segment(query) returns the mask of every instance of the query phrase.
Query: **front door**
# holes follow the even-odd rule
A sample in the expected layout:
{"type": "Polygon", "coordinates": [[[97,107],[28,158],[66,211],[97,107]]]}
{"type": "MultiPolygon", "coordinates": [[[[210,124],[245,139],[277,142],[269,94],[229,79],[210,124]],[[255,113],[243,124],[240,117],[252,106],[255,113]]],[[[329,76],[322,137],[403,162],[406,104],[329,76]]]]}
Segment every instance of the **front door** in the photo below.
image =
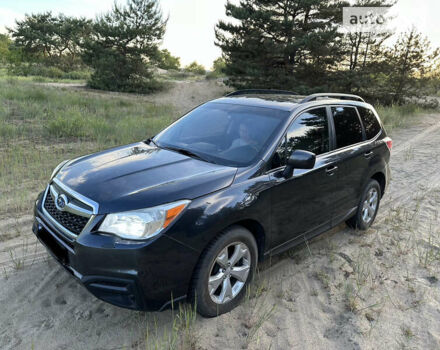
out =
{"type": "Polygon", "coordinates": [[[330,149],[329,125],[326,107],[310,109],[298,116],[289,127],[272,159],[272,171],[273,186],[271,190],[271,215],[272,219],[271,242],[271,249],[281,248],[284,244],[288,244],[311,230],[321,227],[330,228],[332,216],[333,199],[332,195],[336,188],[338,175],[334,157],[329,153],[330,149]],[[306,170],[295,169],[292,177],[287,179],[280,176],[285,166],[287,158],[293,151],[298,149],[312,152],[317,155],[317,160],[314,168],[306,170]]]}

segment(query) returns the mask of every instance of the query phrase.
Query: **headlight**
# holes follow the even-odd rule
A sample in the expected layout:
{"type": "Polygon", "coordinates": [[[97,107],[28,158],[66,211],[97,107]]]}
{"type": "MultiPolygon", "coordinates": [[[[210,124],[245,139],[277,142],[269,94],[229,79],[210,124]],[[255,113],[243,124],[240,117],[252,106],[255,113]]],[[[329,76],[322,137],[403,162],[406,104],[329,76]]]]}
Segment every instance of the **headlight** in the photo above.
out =
{"type": "Polygon", "coordinates": [[[189,200],[183,200],[168,204],[150,208],[132,211],[110,214],[107,215],[100,226],[99,231],[103,232],[112,233],[122,238],[133,239],[143,239],[150,238],[158,234],[172,223],[177,218],[190,202],[189,200]]]}
{"type": "Polygon", "coordinates": [[[51,175],[50,180],[52,180],[58,173],[69,161],[70,160],[65,160],[63,161],[59,164],[56,166],[51,175]]]}

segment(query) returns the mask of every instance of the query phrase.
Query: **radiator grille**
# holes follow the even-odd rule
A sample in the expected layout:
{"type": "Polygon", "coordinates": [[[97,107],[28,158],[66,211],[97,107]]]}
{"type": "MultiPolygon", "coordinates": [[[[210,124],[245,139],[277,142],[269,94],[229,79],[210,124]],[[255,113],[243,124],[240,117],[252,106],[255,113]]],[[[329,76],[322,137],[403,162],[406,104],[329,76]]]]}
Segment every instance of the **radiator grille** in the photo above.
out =
{"type": "Polygon", "coordinates": [[[61,225],[68,230],[74,234],[79,235],[88,222],[89,218],[71,213],[66,211],[61,211],[57,209],[55,205],[54,200],[49,190],[45,200],[44,207],[50,216],[61,225]]]}

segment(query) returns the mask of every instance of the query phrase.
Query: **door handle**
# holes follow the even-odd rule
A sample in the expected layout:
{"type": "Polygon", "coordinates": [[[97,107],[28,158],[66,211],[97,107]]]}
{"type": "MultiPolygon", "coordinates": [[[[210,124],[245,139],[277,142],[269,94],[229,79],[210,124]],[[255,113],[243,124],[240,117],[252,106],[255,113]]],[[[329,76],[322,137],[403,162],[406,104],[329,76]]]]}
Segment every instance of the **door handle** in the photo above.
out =
{"type": "Polygon", "coordinates": [[[373,151],[369,151],[369,152],[364,153],[364,157],[366,158],[370,158],[374,153],[373,151]]]}
{"type": "Polygon", "coordinates": [[[330,166],[326,168],[326,172],[328,176],[330,176],[334,175],[334,173],[338,170],[338,166],[330,166]]]}

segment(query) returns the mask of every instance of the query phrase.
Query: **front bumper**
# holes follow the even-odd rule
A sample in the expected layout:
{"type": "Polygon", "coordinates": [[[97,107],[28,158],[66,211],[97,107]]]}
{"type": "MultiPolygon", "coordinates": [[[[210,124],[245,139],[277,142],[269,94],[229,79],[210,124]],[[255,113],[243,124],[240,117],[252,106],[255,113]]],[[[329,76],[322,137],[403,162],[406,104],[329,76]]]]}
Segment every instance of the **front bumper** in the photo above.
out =
{"type": "Polygon", "coordinates": [[[95,229],[103,219],[103,215],[97,215],[91,225],[75,239],[66,236],[61,232],[44,216],[41,206],[41,195],[34,208],[34,217],[33,232],[54,258],[96,297],[102,300],[121,307],[139,310],[159,310],[163,309],[174,301],[185,299],[189,286],[194,268],[199,256],[198,252],[165,235],[161,235],[151,240],[143,242],[126,241],[111,235],[96,233],[95,229]]]}

